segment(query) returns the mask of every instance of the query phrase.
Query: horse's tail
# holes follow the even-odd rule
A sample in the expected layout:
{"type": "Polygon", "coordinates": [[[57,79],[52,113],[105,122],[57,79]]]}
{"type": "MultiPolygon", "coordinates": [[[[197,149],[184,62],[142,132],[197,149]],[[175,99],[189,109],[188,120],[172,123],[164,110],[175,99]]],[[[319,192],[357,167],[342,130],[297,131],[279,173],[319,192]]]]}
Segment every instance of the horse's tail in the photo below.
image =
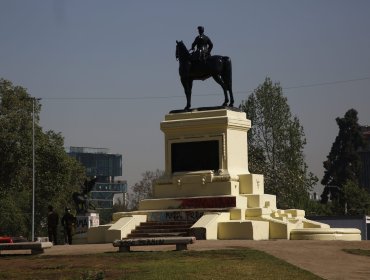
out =
{"type": "Polygon", "coordinates": [[[224,66],[223,71],[223,77],[225,82],[227,86],[229,91],[232,92],[232,65],[231,60],[229,57],[225,56],[222,58],[224,66]]]}

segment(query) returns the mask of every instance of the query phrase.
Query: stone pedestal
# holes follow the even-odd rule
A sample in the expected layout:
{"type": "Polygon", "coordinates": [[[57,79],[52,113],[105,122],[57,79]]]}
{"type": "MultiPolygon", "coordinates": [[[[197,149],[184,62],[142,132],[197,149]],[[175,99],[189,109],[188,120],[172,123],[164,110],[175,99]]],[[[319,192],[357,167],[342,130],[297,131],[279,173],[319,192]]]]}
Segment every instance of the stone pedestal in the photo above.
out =
{"type": "Polygon", "coordinates": [[[99,227],[99,213],[89,212],[88,213],[76,215],[76,226],[74,234],[72,240],[73,244],[82,244],[87,243],[87,234],[89,229],[95,227],[99,227]]]}
{"type": "MultiPolygon", "coordinates": [[[[326,241],[332,237],[338,240],[340,235],[334,230],[324,230],[330,226],[305,219],[303,210],[292,209],[282,210],[276,208],[276,196],[264,193],[264,180],[263,175],[250,173],[248,169],[248,158],[247,133],[251,126],[251,122],[247,119],[246,114],[235,109],[223,108],[208,109],[206,110],[197,110],[189,112],[178,112],[167,114],[161,124],[161,129],[164,133],[165,157],[165,175],[154,183],[153,188],[154,198],[142,200],[139,205],[139,211],[115,213],[113,217],[113,225],[103,233],[98,230],[96,236],[104,236],[107,241],[109,233],[113,229],[120,232],[119,237],[123,238],[144,219],[149,222],[187,222],[192,224],[191,233],[198,239],[248,239],[255,240],[278,239],[322,239],[324,235],[326,241]]],[[[339,231],[344,236],[342,240],[360,240],[360,234],[354,231],[339,231]]]]}
{"type": "Polygon", "coordinates": [[[167,178],[178,179],[184,175],[191,175],[191,172],[208,171],[213,171],[213,175],[229,176],[233,179],[240,174],[248,174],[248,163],[247,132],[251,126],[251,122],[246,117],[245,113],[231,110],[222,109],[220,110],[214,110],[187,112],[166,115],[164,120],[161,124],[161,129],[165,135],[165,173],[167,178]]]}

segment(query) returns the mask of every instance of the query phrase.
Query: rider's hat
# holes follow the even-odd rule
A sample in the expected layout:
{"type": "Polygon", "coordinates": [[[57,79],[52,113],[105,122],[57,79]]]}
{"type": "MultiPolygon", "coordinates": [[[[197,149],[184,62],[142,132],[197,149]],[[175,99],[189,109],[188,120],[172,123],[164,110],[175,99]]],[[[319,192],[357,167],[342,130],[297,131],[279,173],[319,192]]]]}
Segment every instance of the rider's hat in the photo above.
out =
{"type": "Polygon", "coordinates": [[[203,26],[199,26],[196,28],[200,31],[203,31],[204,33],[204,27],[203,26]]]}

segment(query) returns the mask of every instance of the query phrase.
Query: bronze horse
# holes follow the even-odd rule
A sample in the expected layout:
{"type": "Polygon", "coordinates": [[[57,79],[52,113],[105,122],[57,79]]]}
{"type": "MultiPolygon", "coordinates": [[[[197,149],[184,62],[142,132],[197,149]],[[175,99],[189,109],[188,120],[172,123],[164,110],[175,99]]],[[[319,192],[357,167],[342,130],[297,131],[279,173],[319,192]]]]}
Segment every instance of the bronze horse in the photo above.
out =
{"type": "Polygon", "coordinates": [[[82,185],[81,186],[81,193],[77,192],[72,193],[72,197],[74,201],[77,213],[80,214],[86,213],[88,211],[89,207],[91,207],[95,210],[95,206],[91,203],[89,202],[88,195],[94,186],[97,180],[97,178],[95,178],[91,180],[85,180],[84,184],[82,185]]]}
{"type": "Polygon", "coordinates": [[[176,41],[176,59],[179,60],[179,73],[182,85],[183,85],[186,97],[187,103],[184,110],[189,110],[191,106],[191,99],[193,80],[205,80],[211,77],[221,86],[224,92],[224,102],[221,106],[228,106],[233,107],[234,103],[232,88],[232,70],[231,59],[226,56],[221,56],[217,55],[208,57],[205,61],[201,61],[192,59],[191,55],[182,41],[176,41]],[[228,96],[228,91],[230,96],[230,103],[228,96]]]}

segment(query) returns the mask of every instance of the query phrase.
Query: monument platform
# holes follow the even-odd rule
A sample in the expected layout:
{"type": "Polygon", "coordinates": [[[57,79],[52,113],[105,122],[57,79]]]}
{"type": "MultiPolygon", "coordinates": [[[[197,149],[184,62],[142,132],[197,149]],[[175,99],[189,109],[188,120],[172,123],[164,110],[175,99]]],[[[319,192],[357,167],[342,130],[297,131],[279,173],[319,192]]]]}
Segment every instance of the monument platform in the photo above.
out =
{"type": "Polygon", "coordinates": [[[148,222],[165,223],[180,221],[193,224],[188,233],[198,239],[242,239],[257,240],[280,239],[349,240],[361,240],[360,233],[355,230],[330,229],[328,225],[306,219],[304,210],[292,209],[281,210],[276,208],[276,195],[264,194],[264,177],[260,174],[251,174],[248,169],[248,158],[247,133],[251,126],[251,122],[247,118],[245,113],[233,108],[216,107],[187,111],[178,110],[170,112],[161,123],[161,128],[165,136],[165,175],[153,184],[153,198],[142,200],[139,204],[139,211],[114,213],[112,225],[88,230],[88,241],[97,243],[112,242],[116,239],[126,238],[135,228],[148,222]]]}

